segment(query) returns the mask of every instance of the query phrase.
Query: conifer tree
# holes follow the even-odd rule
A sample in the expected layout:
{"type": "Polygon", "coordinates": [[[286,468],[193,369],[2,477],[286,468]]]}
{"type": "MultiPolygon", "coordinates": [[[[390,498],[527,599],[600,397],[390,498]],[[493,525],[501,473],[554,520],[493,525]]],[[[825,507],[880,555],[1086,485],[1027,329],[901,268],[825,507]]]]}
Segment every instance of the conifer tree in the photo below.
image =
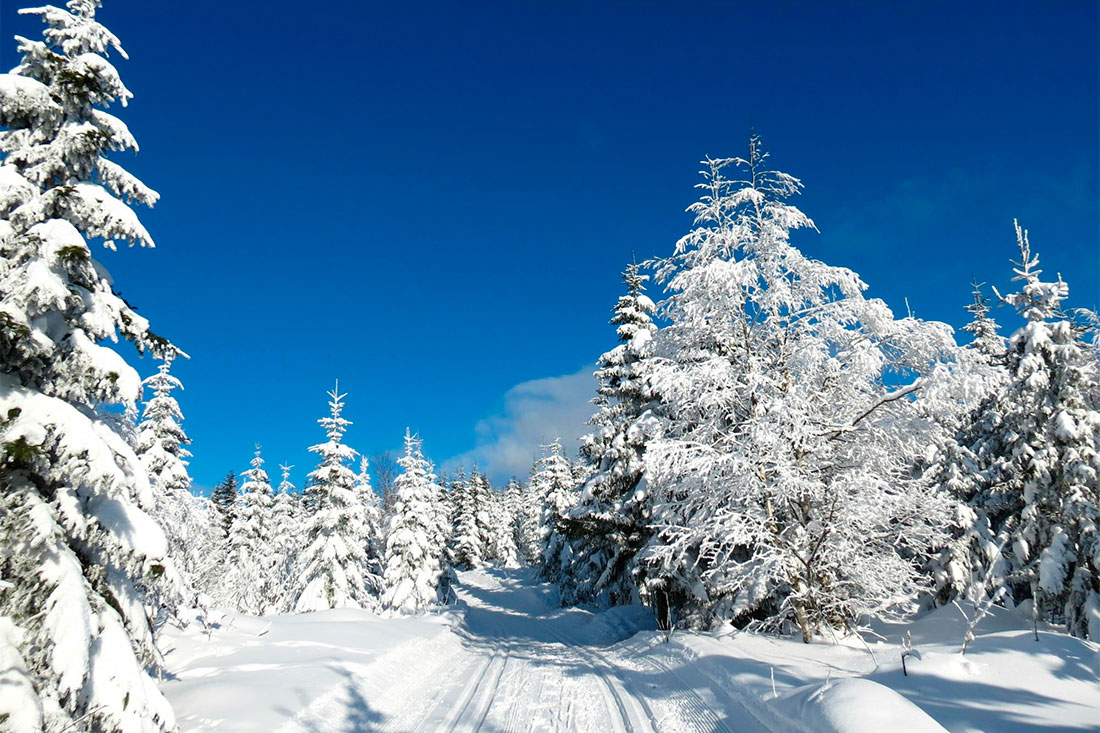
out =
{"type": "Polygon", "coordinates": [[[218,564],[211,559],[221,553],[220,528],[214,525],[211,514],[200,499],[191,493],[191,478],[187,470],[187,459],[191,454],[184,446],[191,443],[182,426],[183,415],[172,392],[182,388],[180,381],[170,373],[172,358],[163,359],[156,374],[144,380],[143,386],[152,392],[152,396],[145,404],[141,423],[137,426],[135,445],[139,458],[149,477],[155,504],[148,509],[157,517],[167,536],[169,554],[192,587],[205,590],[210,586],[211,576],[218,564]]]}
{"type": "Polygon", "coordinates": [[[227,541],[237,512],[238,494],[238,481],[235,473],[231,470],[226,476],[212,491],[210,500],[217,517],[217,521],[223,541],[227,541]]]}
{"type": "Polygon", "coordinates": [[[382,511],[382,502],[373,489],[371,480],[369,459],[365,456],[361,456],[359,472],[356,476],[355,486],[358,499],[363,508],[363,514],[365,523],[366,551],[369,567],[369,573],[373,576],[381,577],[384,566],[385,540],[382,511]]]}
{"type": "Polygon", "coordinates": [[[178,403],[171,393],[176,389],[183,389],[180,381],[170,373],[172,358],[165,358],[158,369],[158,373],[143,381],[143,387],[152,391],[153,395],[145,404],[141,422],[137,430],[136,450],[151,479],[151,484],[159,506],[168,503],[175,492],[189,492],[192,480],[187,471],[187,459],[191,454],[184,446],[191,443],[180,423],[184,419],[178,403]]]}
{"type": "Polygon", "coordinates": [[[302,523],[299,513],[299,504],[295,496],[295,488],[289,477],[293,465],[280,464],[281,479],[272,502],[271,518],[272,534],[272,558],[273,572],[278,584],[277,605],[284,608],[287,604],[285,587],[299,549],[302,523]]]}
{"type": "Polygon", "coordinates": [[[480,490],[478,474],[476,468],[468,478],[461,467],[451,483],[450,497],[452,516],[452,531],[453,561],[456,567],[467,568],[478,567],[483,561],[484,549],[484,536],[482,530],[482,523],[479,519],[479,512],[483,511],[480,502],[480,490]]]}
{"type": "Polygon", "coordinates": [[[237,504],[237,511],[229,531],[227,571],[219,586],[221,603],[239,611],[259,615],[272,610],[281,593],[282,578],[278,576],[274,549],[275,537],[272,524],[273,514],[273,500],[269,477],[265,469],[260,447],[257,445],[248,470],[242,472],[243,479],[237,504]]]}
{"type": "Polygon", "coordinates": [[[309,498],[304,547],[297,559],[293,582],[292,607],[296,613],[335,608],[371,608],[377,599],[380,579],[373,573],[371,560],[367,553],[368,525],[365,507],[356,486],[356,477],[348,465],[358,454],[342,441],[350,421],[341,416],[344,404],[337,387],[329,395],[330,416],[318,420],[328,438],[326,442],[310,447],[311,451],[321,456],[321,462],[309,476],[309,498]]]}
{"type": "Polygon", "coordinates": [[[999,325],[990,315],[989,299],[983,293],[981,283],[972,282],[972,293],[973,301],[965,309],[973,316],[971,321],[961,328],[971,334],[973,338],[970,347],[980,354],[989,363],[1003,359],[1006,351],[1006,341],[999,333],[999,325]]]}
{"type": "Polygon", "coordinates": [[[555,439],[551,444],[540,446],[543,455],[534,464],[530,485],[531,493],[538,498],[541,509],[538,528],[540,569],[544,577],[551,582],[556,582],[562,578],[572,560],[572,551],[566,519],[578,499],[571,465],[565,455],[559,439],[555,439]]]}
{"type": "Polygon", "coordinates": [[[541,514],[541,504],[534,501],[531,493],[514,476],[508,483],[505,489],[505,499],[511,519],[513,542],[516,548],[518,561],[527,564],[537,564],[538,556],[538,521],[541,514]]]}
{"type": "MultiPolygon", "coordinates": [[[[1010,337],[1005,362],[1008,380],[982,403],[960,433],[954,487],[971,509],[971,525],[965,538],[969,552],[957,574],[963,578],[989,578],[992,585],[1006,585],[1010,598],[1017,604],[1030,599],[1036,618],[1064,621],[1070,633],[1100,641],[1100,432],[1100,415],[1095,401],[1100,378],[1097,360],[1083,337],[1085,329],[1061,311],[1069,289],[1060,277],[1054,282],[1041,280],[1038,257],[1032,254],[1026,232],[1016,225],[1020,257],[1013,281],[1021,283],[1020,290],[1002,298],[1019,312],[1026,322],[1010,337]]],[[[978,588],[978,594],[993,592],[993,588],[978,588]]]]}
{"type": "Polygon", "coordinates": [[[394,481],[395,505],[386,542],[383,605],[390,610],[408,613],[416,613],[442,601],[446,590],[444,538],[446,534],[443,489],[437,483],[431,464],[423,457],[421,440],[407,429],[405,437],[405,455],[397,461],[402,471],[394,481]]]}
{"type": "Polygon", "coordinates": [[[490,489],[487,509],[488,527],[487,555],[490,560],[504,567],[517,567],[519,563],[519,557],[514,536],[514,525],[512,499],[507,493],[490,489]]]}
{"type": "Polygon", "coordinates": [[[167,357],[176,353],[113,289],[111,277],[89,248],[96,239],[112,250],[118,242],[150,246],[154,243],[128,203],[154,204],[158,195],[106,156],[109,152],[138,149],[125,124],[104,109],[132,98],[107,55],[126,57],[118,39],[96,20],[97,0],[72,0],[63,8],[48,6],[21,11],[41,18],[46,25],[43,42],[17,36],[21,63],[0,77],[0,287],[0,563],[0,654],[16,680],[0,695],[19,694],[18,721],[4,722],[27,730],[169,730],[175,726],[171,710],[147,672],[160,664],[149,620],[184,592],[181,579],[168,559],[165,534],[143,510],[155,502],[138,457],[102,408],[136,412],[141,378],[109,344],[120,335],[138,349],[167,357]]]}
{"type": "Polygon", "coordinates": [[[582,487],[578,504],[570,511],[567,521],[578,541],[566,588],[562,588],[564,601],[598,602],[611,605],[631,603],[636,595],[633,578],[634,557],[650,537],[648,493],[638,488],[644,473],[644,454],[647,430],[655,422],[649,411],[655,399],[648,384],[648,358],[656,328],[652,319],[656,307],[643,291],[648,276],[640,273],[638,263],[631,263],[622,276],[628,292],[617,300],[611,324],[616,326],[620,344],[600,357],[596,374],[599,386],[595,401],[599,409],[589,422],[597,429],[582,439],[581,455],[593,472],[582,487]]]}
{"type": "Polygon", "coordinates": [[[766,168],[760,139],[752,136],[748,159],[706,159],[701,200],[691,207],[697,226],[678,242],[674,255],[656,263],[657,275],[672,293],[661,305],[669,324],[655,335],[652,385],[661,402],[659,436],[645,444],[645,477],[651,491],[654,533],[640,555],[645,597],[659,612],[667,603],[679,624],[708,626],[723,619],[754,628],[781,628],[792,622],[807,642],[825,628],[847,627],[866,615],[897,611],[926,586],[917,564],[943,543],[950,502],[911,472],[922,424],[906,397],[921,389],[920,381],[899,382],[899,376],[928,374],[956,349],[948,326],[908,318],[896,320],[883,302],[864,298],[865,285],[854,272],[806,258],[790,241],[790,231],[814,226],[804,214],[784,200],[802,189],[798,179],[766,168]],[[740,177],[725,177],[731,167],[740,177]]]}

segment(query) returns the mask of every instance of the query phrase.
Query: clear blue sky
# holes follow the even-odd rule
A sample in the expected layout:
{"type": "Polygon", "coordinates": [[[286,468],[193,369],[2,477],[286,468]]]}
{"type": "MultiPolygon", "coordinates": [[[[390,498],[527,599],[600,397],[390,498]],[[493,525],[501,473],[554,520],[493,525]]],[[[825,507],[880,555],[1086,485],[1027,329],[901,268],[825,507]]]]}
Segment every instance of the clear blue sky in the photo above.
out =
{"type": "MultiPolygon", "coordinates": [[[[626,260],[667,254],[687,228],[701,156],[742,155],[751,122],[763,135],[777,167],[803,179],[807,190],[799,203],[822,231],[798,238],[808,254],[856,270],[894,308],[962,325],[971,277],[1004,284],[1014,248],[1012,218],[1019,217],[1048,271],[1064,273],[1077,306],[1100,302],[1098,183],[1098,6],[1097,2],[701,3],[634,2],[328,3],[149,2],[108,0],[99,17],[120,37],[132,60],[117,65],[136,98],[121,114],[143,147],[139,156],[121,160],[164,196],[155,210],[139,212],[159,247],[101,255],[125,297],[193,358],[175,370],[187,388],[179,397],[193,445],[192,473],[201,487],[246,467],[256,441],[270,462],[291,461],[299,484],[314,461],[305,448],[323,437],[316,423],[335,377],[348,393],[349,443],[368,454],[398,446],[406,424],[421,433],[438,463],[463,454],[505,475],[538,437],[581,415],[592,384],[580,372],[615,341],[608,319],[626,260]]],[[[17,63],[13,33],[40,37],[38,22],[15,15],[19,3],[4,0],[0,15],[3,67],[17,63]]]]}

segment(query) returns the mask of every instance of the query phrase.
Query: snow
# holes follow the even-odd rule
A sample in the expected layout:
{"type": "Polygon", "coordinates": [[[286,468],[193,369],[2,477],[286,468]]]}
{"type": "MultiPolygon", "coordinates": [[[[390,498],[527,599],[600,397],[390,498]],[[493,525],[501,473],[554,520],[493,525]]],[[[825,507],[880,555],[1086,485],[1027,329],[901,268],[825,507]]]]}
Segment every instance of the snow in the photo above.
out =
{"type": "Polygon", "coordinates": [[[835,731],[839,733],[878,733],[882,731],[903,730],[912,733],[944,731],[943,727],[921,709],[901,695],[887,687],[867,679],[849,678],[843,680],[800,688],[782,698],[783,715],[788,718],[793,727],[817,731],[835,731]]]}
{"type": "MultiPolygon", "coordinates": [[[[59,114],[60,110],[52,99],[48,87],[35,79],[11,73],[0,74],[0,110],[7,110],[10,117],[23,116],[34,118],[44,117],[50,114],[59,114]]],[[[10,121],[6,117],[0,120],[0,124],[6,124],[10,121]]]]}
{"type": "Polygon", "coordinates": [[[183,731],[541,730],[618,731],[806,730],[815,731],[951,730],[956,731],[1094,730],[1100,715],[1100,645],[1041,629],[1036,643],[1023,614],[998,608],[984,619],[965,658],[959,652],[966,622],[955,608],[942,608],[913,623],[876,626],[884,641],[801,644],[800,640],[724,629],[707,633],[676,632],[667,644],[645,608],[630,605],[598,613],[579,608],[559,608],[556,588],[536,582],[533,569],[483,569],[459,573],[458,603],[420,616],[384,618],[367,611],[345,610],[263,617],[216,613],[208,630],[198,624],[170,632],[165,640],[169,677],[162,685],[183,731]],[[901,637],[908,631],[919,654],[908,658],[908,677],[900,669],[901,637]]]}
{"type": "MultiPolygon", "coordinates": [[[[9,618],[0,616],[0,689],[4,690],[4,694],[0,696],[0,720],[11,726],[11,730],[38,730],[42,728],[42,709],[18,649],[23,640],[23,633],[9,618]]],[[[4,590],[4,585],[0,584],[0,593],[4,590]]]]}

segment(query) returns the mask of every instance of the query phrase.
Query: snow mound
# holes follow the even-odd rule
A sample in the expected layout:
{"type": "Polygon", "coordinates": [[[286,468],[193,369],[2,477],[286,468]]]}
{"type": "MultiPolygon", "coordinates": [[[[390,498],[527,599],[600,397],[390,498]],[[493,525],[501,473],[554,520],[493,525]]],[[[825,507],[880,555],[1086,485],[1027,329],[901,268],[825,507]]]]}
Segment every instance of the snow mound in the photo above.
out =
{"type": "Polygon", "coordinates": [[[818,733],[880,733],[884,731],[904,731],[915,733],[947,730],[919,707],[888,687],[866,679],[851,678],[823,684],[801,687],[777,701],[776,712],[786,718],[793,727],[818,733]]]}

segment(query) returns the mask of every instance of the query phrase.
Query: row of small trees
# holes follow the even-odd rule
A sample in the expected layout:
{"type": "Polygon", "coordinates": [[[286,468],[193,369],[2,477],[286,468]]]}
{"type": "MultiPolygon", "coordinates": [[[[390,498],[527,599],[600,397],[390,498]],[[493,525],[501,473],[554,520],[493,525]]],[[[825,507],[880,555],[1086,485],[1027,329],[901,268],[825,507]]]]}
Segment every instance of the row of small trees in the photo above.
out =
{"type": "Polygon", "coordinates": [[[208,595],[212,605],[255,614],[354,607],[413,613],[447,600],[452,567],[469,568],[489,562],[507,566],[538,562],[561,552],[561,536],[551,528],[580,477],[557,441],[544,447],[527,488],[514,479],[502,490],[496,490],[479,470],[438,478],[423,453],[420,439],[406,431],[405,452],[386,503],[372,488],[369,462],[343,441],[349,422],[343,415],[345,395],[330,391],[329,415],[319,420],[328,440],[309,449],[321,459],[300,494],[289,480],[291,466],[281,465],[282,481],[273,489],[259,446],[240,482],[232,471],[212,492],[209,501],[192,495],[187,463],[189,441],[182,426],[182,413],[172,392],[182,386],[166,362],[144,384],[151,395],[135,433],[136,450],[160,504],[160,517],[167,520],[168,550],[191,587],[208,595]],[[358,457],[358,473],[350,469],[358,457]]]}

